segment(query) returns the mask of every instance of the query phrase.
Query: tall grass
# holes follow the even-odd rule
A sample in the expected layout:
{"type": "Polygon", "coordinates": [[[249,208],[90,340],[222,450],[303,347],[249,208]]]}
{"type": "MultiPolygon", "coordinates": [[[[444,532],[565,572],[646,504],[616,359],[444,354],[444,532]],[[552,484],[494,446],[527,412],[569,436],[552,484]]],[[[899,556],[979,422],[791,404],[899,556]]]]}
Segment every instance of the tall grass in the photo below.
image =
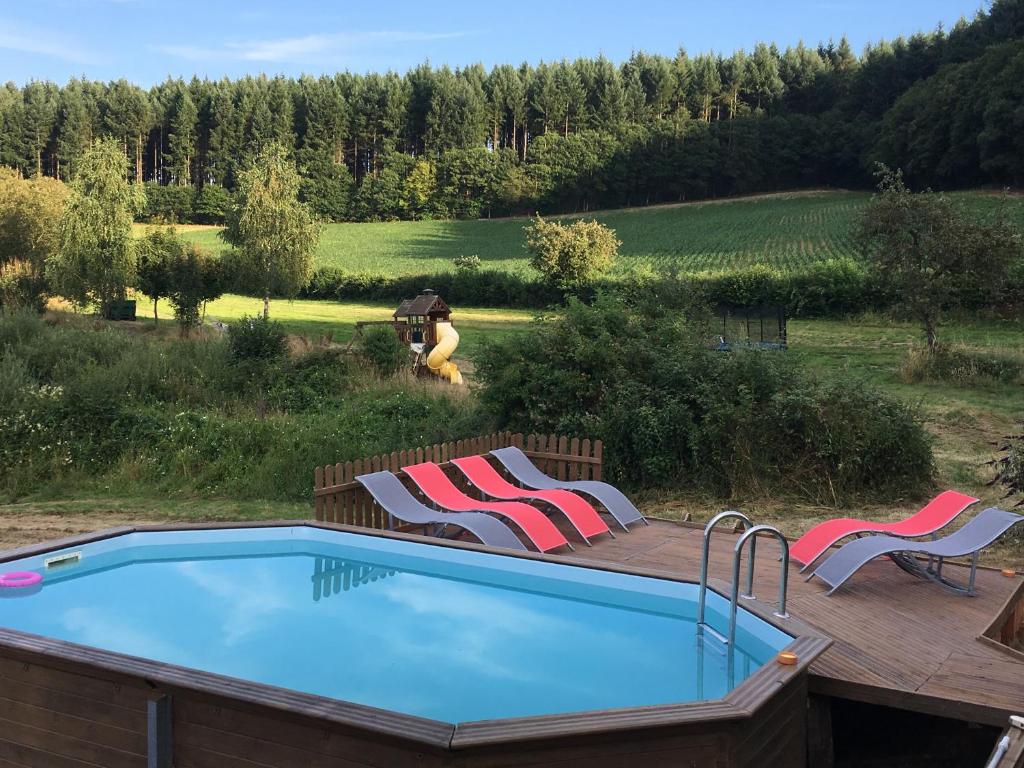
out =
{"type": "Polygon", "coordinates": [[[273,361],[258,370],[237,365],[224,339],[171,340],[155,334],[130,333],[85,322],[49,324],[34,316],[0,316],[0,497],[9,499],[98,486],[137,493],[225,495],[241,499],[309,499],[314,466],[472,434],[484,428],[480,412],[460,393],[397,377],[383,380],[334,348],[314,348],[273,361]]]}

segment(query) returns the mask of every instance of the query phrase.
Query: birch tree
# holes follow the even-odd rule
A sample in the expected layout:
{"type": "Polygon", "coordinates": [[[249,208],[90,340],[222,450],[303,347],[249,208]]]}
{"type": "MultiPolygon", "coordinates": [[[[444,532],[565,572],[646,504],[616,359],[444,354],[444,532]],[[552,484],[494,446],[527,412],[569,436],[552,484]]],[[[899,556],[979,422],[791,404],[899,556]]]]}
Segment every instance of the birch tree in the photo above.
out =
{"type": "Polygon", "coordinates": [[[308,281],[312,273],[313,255],[320,236],[320,227],[305,204],[298,199],[300,178],[284,146],[277,142],[269,142],[251,166],[240,174],[238,202],[232,211],[222,237],[234,247],[234,264],[237,280],[264,297],[263,318],[269,318],[270,296],[280,294],[293,297],[308,281]]]}
{"type": "Polygon", "coordinates": [[[107,138],[96,141],[81,159],[76,177],[70,184],[70,197],[60,224],[60,247],[47,261],[46,274],[57,294],[82,307],[95,304],[105,317],[115,301],[124,299],[127,287],[135,283],[138,257],[132,231],[133,218],[143,209],[145,197],[141,186],[128,181],[129,162],[118,139],[107,138]]]}

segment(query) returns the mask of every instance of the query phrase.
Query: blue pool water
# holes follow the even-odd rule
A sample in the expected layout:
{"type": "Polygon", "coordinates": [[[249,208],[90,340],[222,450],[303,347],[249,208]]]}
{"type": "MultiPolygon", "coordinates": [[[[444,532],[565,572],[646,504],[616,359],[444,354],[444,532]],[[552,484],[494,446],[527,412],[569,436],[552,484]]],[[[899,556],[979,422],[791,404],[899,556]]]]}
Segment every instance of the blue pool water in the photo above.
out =
{"type": "MultiPolygon", "coordinates": [[[[306,527],[287,528],[136,533],[63,551],[0,565],[0,572],[32,569],[45,575],[42,586],[33,590],[0,589],[0,626],[99,648],[448,722],[454,722],[718,699],[775,655],[792,638],[743,610],[730,674],[721,646],[695,629],[697,589],[694,585],[306,527]],[[77,563],[47,569],[43,560],[71,551],[83,553],[77,563]]],[[[710,624],[724,631],[727,601],[712,592],[709,596],[710,624]]]]}

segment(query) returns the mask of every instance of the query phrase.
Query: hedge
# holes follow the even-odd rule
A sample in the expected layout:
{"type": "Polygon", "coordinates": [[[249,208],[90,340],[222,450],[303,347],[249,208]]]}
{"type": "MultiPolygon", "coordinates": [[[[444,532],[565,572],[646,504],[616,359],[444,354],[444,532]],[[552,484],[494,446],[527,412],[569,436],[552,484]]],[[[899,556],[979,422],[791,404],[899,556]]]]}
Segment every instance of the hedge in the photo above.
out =
{"type": "MultiPolygon", "coordinates": [[[[737,306],[778,305],[785,307],[791,317],[837,317],[868,311],[883,311],[898,305],[899,294],[875,272],[853,259],[840,258],[814,263],[798,271],[783,271],[762,264],[723,272],[706,272],[669,276],[639,273],[603,279],[588,294],[598,291],[615,293],[624,290],[645,290],[661,282],[686,281],[711,305],[722,304],[737,306]]],[[[554,286],[524,274],[489,270],[446,272],[394,276],[381,274],[351,273],[335,268],[319,268],[299,295],[303,298],[397,303],[419,293],[425,288],[433,288],[452,304],[539,309],[562,303],[566,297],[554,286]]],[[[1023,264],[1013,270],[1003,300],[1009,304],[1024,304],[1024,268],[1023,264]]],[[[969,310],[989,309],[988,300],[981,296],[963,295],[957,303],[969,310]]]]}

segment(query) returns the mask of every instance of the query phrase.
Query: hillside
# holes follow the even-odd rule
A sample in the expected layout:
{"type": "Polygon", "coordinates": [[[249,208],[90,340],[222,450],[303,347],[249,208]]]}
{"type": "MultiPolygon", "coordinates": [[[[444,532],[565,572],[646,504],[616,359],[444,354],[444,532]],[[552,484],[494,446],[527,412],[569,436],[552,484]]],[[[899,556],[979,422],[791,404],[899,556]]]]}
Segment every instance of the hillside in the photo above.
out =
{"type": "MultiPolygon", "coordinates": [[[[864,192],[818,191],[598,212],[592,216],[615,229],[622,244],[615,271],[621,275],[640,265],[671,266],[684,271],[721,270],[761,263],[787,268],[833,257],[856,256],[851,235],[857,213],[870,197],[864,192]]],[[[433,273],[450,270],[454,256],[478,254],[487,270],[524,271],[528,269],[522,229],[525,219],[510,219],[327,224],[317,254],[317,266],[331,266],[350,272],[397,275],[433,273]]],[[[184,235],[213,250],[225,248],[214,227],[184,227],[184,235]]],[[[973,208],[986,209],[998,204],[998,196],[982,192],[956,194],[973,208]]],[[[1024,197],[1010,197],[1012,216],[1024,225],[1024,197]]]]}

